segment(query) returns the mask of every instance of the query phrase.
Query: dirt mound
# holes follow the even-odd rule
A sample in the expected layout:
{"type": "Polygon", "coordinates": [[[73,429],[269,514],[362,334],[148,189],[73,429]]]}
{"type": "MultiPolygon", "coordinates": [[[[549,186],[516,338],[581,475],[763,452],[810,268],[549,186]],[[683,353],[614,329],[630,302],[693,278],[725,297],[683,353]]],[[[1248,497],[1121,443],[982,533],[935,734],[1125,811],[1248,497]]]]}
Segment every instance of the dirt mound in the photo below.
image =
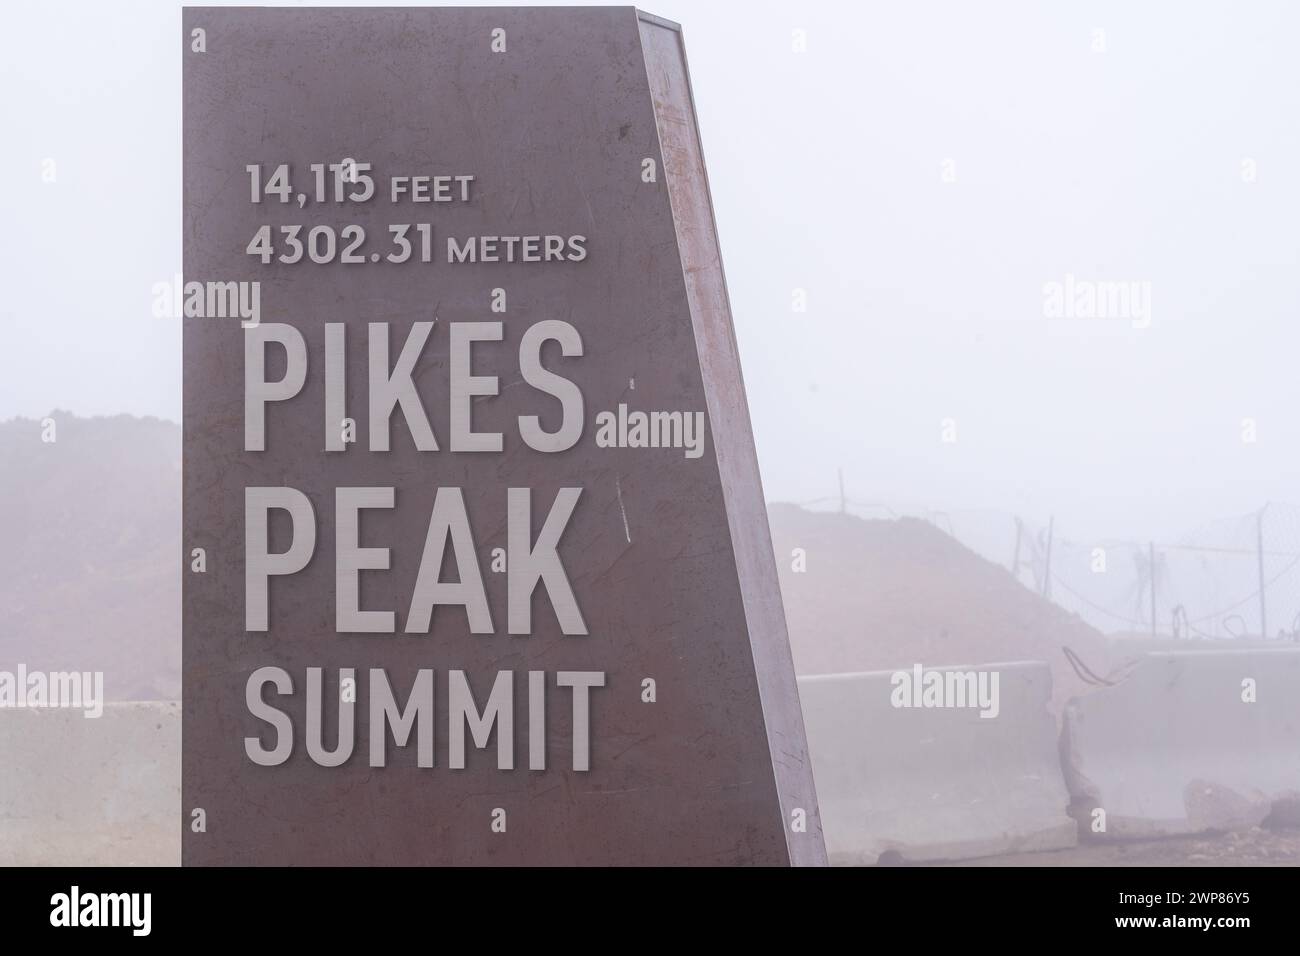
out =
{"type": "Polygon", "coordinates": [[[14,419],[0,423],[0,525],[5,537],[0,556],[0,670],[12,670],[20,662],[32,670],[104,671],[104,695],[110,700],[177,699],[180,693],[180,577],[181,429],[176,423],[125,416],[84,419],[57,410],[49,416],[54,422],[53,442],[40,420],[14,419]]]}
{"type": "Polygon", "coordinates": [[[1072,669],[1061,648],[1069,647],[1103,677],[1106,652],[1102,635],[1077,617],[1025,588],[1004,568],[987,561],[938,528],[919,519],[867,520],[844,514],[807,511],[794,505],[770,504],[769,517],[796,671],[801,674],[906,668],[916,663],[932,666],[1035,660],[1048,661],[1053,673],[1053,706],[1058,714],[1062,701],[1091,689],[1072,669]],[[796,548],[804,550],[807,570],[794,571],[796,548]]]}

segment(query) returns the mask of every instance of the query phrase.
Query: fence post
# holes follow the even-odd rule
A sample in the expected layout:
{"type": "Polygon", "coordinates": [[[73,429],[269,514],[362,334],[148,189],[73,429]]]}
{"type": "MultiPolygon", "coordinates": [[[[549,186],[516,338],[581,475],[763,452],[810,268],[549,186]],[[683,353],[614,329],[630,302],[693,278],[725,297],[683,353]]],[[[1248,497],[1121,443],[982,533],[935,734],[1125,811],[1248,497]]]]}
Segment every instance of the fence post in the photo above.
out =
{"type": "Polygon", "coordinates": [[[1157,637],[1156,582],[1156,567],[1154,541],[1149,541],[1149,570],[1151,601],[1151,633],[1152,637],[1157,637]]]}
{"type": "Polygon", "coordinates": [[[1268,506],[1267,501],[1257,514],[1257,553],[1259,584],[1259,602],[1261,638],[1267,640],[1268,634],[1266,612],[1266,596],[1264,551],[1263,540],[1263,525],[1264,513],[1268,506]]]}
{"type": "Polygon", "coordinates": [[[1051,563],[1053,542],[1054,526],[1054,516],[1049,517],[1049,525],[1047,537],[1045,567],[1042,589],[1042,596],[1049,599],[1051,598],[1051,563]]]}
{"type": "Polygon", "coordinates": [[[1020,518],[1016,515],[1015,520],[1016,533],[1015,544],[1011,569],[1013,577],[1019,580],[1018,575],[1021,543],[1022,529],[1022,523],[1020,518]]]}

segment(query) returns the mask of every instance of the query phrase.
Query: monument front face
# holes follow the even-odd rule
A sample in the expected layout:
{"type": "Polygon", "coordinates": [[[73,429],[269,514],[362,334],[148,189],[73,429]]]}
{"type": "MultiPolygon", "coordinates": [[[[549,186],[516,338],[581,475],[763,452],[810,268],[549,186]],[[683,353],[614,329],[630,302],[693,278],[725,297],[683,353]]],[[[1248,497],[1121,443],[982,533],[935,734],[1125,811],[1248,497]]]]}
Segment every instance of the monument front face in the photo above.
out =
{"type": "Polygon", "coordinates": [[[184,17],[184,244],[185,350],[184,859],[187,864],[820,863],[825,855],[679,32],[632,9],[186,9],[184,17]]]}

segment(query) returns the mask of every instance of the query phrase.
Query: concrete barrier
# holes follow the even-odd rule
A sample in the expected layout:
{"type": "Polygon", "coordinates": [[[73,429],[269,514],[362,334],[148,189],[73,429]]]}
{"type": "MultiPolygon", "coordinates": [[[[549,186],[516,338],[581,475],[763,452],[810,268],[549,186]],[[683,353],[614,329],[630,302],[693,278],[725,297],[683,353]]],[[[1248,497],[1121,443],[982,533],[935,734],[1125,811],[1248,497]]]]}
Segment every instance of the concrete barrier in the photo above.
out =
{"type": "Polygon", "coordinates": [[[1260,824],[1272,813],[1292,817],[1300,803],[1300,649],[1252,650],[1237,651],[1198,651],[1146,654],[1123,682],[1068,702],[1064,711],[1061,744],[1062,765],[1082,837],[1099,840],[1155,837],[1246,828],[1260,824]]]}
{"type": "Polygon", "coordinates": [[[76,709],[0,709],[0,865],[180,865],[180,704],[176,702],[108,703],[100,717],[89,719],[76,709]]]}
{"type": "Polygon", "coordinates": [[[927,706],[924,696],[903,701],[903,684],[911,691],[919,669],[800,677],[799,685],[828,855],[832,864],[874,864],[881,860],[928,861],[1070,847],[1076,844],[1076,823],[1066,814],[1069,799],[1059,768],[1056,724],[1048,709],[1052,681],[1047,664],[1038,661],[967,666],[926,669],[922,676],[934,672],[960,694],[963,674],[997,674],[996,714],[985,717],[978,706],[960,706],[950,690],[935,695],[944,706],[927,706]]]}

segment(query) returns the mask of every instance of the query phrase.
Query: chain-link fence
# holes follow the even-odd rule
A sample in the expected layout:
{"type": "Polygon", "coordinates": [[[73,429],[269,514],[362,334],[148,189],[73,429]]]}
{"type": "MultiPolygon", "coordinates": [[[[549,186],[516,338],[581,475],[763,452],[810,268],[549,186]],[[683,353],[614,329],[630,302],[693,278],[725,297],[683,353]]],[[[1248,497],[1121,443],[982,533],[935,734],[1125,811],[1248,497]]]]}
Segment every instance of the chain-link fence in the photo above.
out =
{"type": "Polygon", "coordinates": [[[910,512],[841,495],[800,503],[820,511],[834,508],[865,518],[915,517],[928,521],[986,559],[1007,568],[1020,583],[1074,613],[1104,633],[1129,632],[1180,638],[1261,638],[1300,641],[1300,505],[1271,502],[1248,514],[1210,521],[1185,537],[1160,541],[1079,539],[1051,520],[1039,524],[1002,511],[982,510],[910,512]]]}

